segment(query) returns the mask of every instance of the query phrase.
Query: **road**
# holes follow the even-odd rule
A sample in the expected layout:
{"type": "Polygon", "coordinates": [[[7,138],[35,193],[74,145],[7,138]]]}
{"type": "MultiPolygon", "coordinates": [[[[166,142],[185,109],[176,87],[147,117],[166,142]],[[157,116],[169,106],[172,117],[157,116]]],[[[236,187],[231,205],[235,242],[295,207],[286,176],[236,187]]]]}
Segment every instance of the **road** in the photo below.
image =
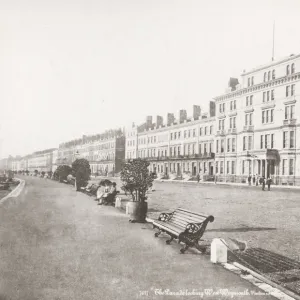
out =
{"type": "MultiPolygon", "coordinates": [[[[169,246],[165,244],[166,237],[154,239],[151,224],[129,224],[127,215],[112,207],[96,206],[93,199],[81,193],[75,192],[73,187],[48,180],[26,177],[26,187],[17,198],[10,198],[0,206],[1,229],[0,234],[1,243],[0,276],[0,300],[22,300],[113,299],[172,299],[176,297],[155,295],[155,289],[168,289],[176,292],[181,289],[202,291],[206,288],[213,288],[215,292],[221,289],[228,289],[232,292],[242,292],[246,290],[259,292],[259,290],[238,276],[216,265],[211,264],[208,257],[192,251],[183,255],[179,254],[179,245],[174,243],[169,246]]],[[[270,296],[247,296],[247,299],[274,299],[270,296]]],[[[189,296],[184,299],[199,299],[200,297],[189,296]]],[[[242,295],[234,299],[245,299],[242,295]]],[[[208,297],[213,300],[220,297],[208,297]]]]}

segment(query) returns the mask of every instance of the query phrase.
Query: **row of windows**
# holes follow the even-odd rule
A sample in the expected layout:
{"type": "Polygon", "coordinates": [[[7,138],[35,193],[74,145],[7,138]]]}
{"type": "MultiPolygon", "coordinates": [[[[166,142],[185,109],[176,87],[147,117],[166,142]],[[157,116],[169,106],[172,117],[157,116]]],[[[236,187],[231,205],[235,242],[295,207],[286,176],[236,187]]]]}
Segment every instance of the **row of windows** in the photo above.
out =
{"type": "Polygon", "coordinates": [[[294,175],[294,159],[283,159],[282,162],[282,175],[294,175]]]}
{"type": "MultiPolygon", "coordinates": [[[[236,138],[228,138],[227,141],[227,152],[235,152],[236,150],[236,138]]],[[[225,150],[225,139],[221,139],[216,141],[216,153],[223,153],[225,150]]]]}
{"type": "Polygon", "coordinates": [[[284,131],[283,134],[283,148],[294,148],[295,146],[295,131],[284,131]]]}
{"type": "MultiPolygon", "coordinates": [[[[275,90],[273,89],[269,91],[264,91],[262,94],[262,101],[263,103],[267,102],[271,100],[275,100],[275,90]]],[[[286,97],[295,96],[295,84],[291,84],[293,85],[287,85],[285,88],[285,93],[286,97]]],[[[251,106],[253,105],[254,101],[254,95],[249,95],[251,96],[246,96],[245,101],[245,103],[246,107],[251,106]]],[[[234,101],[230,101],[230,111],[235,110],[236,108],[236,100],[232,100],[234,101]]],[[[220,113],[224,113],[225,111],[225,103],[221,103],[220,105],[219,103],[219,111],[220,113]]]]}
{"type": "MultiPolygon", "coordinates": [[[[226,161],[226,173],[234,175],[235,173],[236,165],[235,161],[226,161]]],[[[218,174],[223,174],[224,172],[224,161],[219,161],[221,162],[216,161],[215,166],[215,173],[218,174]]]]}

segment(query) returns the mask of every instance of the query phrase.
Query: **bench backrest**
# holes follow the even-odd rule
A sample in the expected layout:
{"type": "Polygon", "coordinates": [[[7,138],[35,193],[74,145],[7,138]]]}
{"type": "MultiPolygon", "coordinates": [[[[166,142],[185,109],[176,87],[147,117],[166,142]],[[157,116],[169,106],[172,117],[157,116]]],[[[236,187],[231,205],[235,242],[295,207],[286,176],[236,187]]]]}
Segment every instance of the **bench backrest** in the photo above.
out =
{"type": "Polygon", "coordinates": [[[172,216],[169,222],[172,223],[177,226],[184,228],[186,228],[187,225],[191,223],[196,224],[202,224],[206,226],[207,222],[211,222],[215,221],[213,216],[200,213],[192,212],[182,208],[179,208],[174,211],[172,216]]]}

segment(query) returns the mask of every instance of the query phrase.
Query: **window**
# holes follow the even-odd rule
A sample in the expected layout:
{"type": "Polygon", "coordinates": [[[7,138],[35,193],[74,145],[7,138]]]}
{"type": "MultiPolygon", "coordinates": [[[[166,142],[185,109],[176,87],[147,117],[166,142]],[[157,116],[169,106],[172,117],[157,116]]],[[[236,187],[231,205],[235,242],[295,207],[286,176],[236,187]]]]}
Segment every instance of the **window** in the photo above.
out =
{"type": "Polygon", "coordinates": [[[197,136],[196,135],[196,129],[193,129],[193,137],[197,136]]]}
{"type": "Polygon", "coordinates": [[[173,133],[170,134],[170,138],[172,141],[173,137],[173,133]]]}
{"type": "Polygon", "coordinates": [[[267,101],[271,100],[270,99],[270,91],[267,91],[267,101]]]}
{"type": "Polygon", "coordinates": [[[270,111],[270,122],[273,122],[274,112],[274,111],[272,108],[270,111]]]}
{"type": "Polygon", "coordinates": [[[264,77],[263,81],[266,82],[266,75],[267,75],[265,71],[264,76],[264,77]]]}
{"type": "Polygon", "coordinates": [[[234,100],[234,111],[236,108],[236,100],[234,100]]]}
{"type": "Polygon", "coordinates": [[[178,156],[180,156],[180,146],[178,146],[178,156]]]}
{"type": "Polygon", "coordinates": [[[251,150],[252,148],[252,136],[248,136],[248,150],[251,150]]]}
{"type": "Polygon", "coordinates": [[[202,154],[202,144],[199,144],[199,154],[202,154]]]}
{"type": "Polygon", "coordinates": [[[295,132],[294,131],[290,131],[290,148],[294,148],[295,146],[294,142],[295,138],[295,132]]]}
{"type": "Polygon", "coordinates": [[[291,96],[295,95],[295,84],[294,84],[292,85],[291,86],[291,96]]]}
{"type": "Polygon", "coordinates": [[[227,165],[226,172],[228,175],[230,172],[230,161],[227,161],[227,165]]]}
{"type": "Polygon", "coordinates": [[[275,79],[275,70],[273,70],[272,73],[272,79],[275,79]]]}
{"type": "Polygon", "coordinates": [[[262,122],[264,125],[265,121],[265,111],[262,111],[262,122]]]}
{"type": "Polygon", "coordinates": [[[207,135],[207,125],[204,129],[204,134],[207,135]]]}
{"type": "Polygon", "coordinates": [[[221,143],[221,153],[225,152],[224,151],[224,141],[222,138],[221,143]]]}
{"type": "Polygon", "coordinates": [[[233,102],[231,100],[230,105],[230,109],[232,112],[233,108],[233,102]]]}
{"type": "Polygon", "coordinates": [[[204,154],[208,153],[207,152],[207,145],[208,144],[204,143],[204,154]]]}
{"type": "Polygon", "coordinates": [[[191,130],[188,130],[188,136],[190,139],[191,134],[191,130]]]}
{"type": "Polygon", "coordinates": [[[225,112],[225,103],[223,103],[223,112],[225,112]]]}
{"type": "Polygon", "coordinates": [[[274,147],[274,134],[271,134],[271,149],[275,148],[274,147]]]}
{"type": "Polygon", "coordinates": [[[200,136],[202,136],[202,128],[201,126],[199,133],[200,136]]]}
{"type": "Polygon", "coordinates": [[[290,96],[289,95],[289,92],[290,86],[286,86],[286,97],[290,96]]]}
{"type": "Polygon", "coordinates": [[[295,111],[295,105],[289,105],[291,106],[286,106],[285,109],[285,120],[292,119],[294,119],[295,111]]]}
{"type": "Polygon", "coordinates": [[[216,170],[215,171],[217,175],[219,171],[219,164],[220,163],[216,162],[215,167],[216,170]]]}
{"type": "Polygon", "coordinates": [[[294,62],[291,66],[291,74],[294,74],[295,72],[295,67],[294,62]]]}
{"type": "Polygon", "coordinates": [[[223,174],[223,161],[221,161],[220,164],[220,174],[223,174]]]}
{"type": "Polygon", "coordinates": [[[209,146],[209,153],[212,153],[212,143],[210,143],[209,146]]]}
{"type": "Polygon", "coordinates": [[[285,131],[283,133],[283,148],[287,148],[288,142],[288,133],[289,132],[285,131]]]}
{"type": "Polygon", "coordinates": [[[216,143],[216,151],[218,154],[219,150],[219,140],[217,140],[216,143]]]}
{"type": "Polygon", "coordinates": [[[250,105],[249,104],[249,97],[247,95],[246,100],[246,106],[250,105]]]}
{"type": "Polygon", "coordinates": [[[287,65],[286,70],[286,75],[289,75],[290,73],[290,67],[291,66],[287,65]]]}
{"type": "Polygon", "coordinates": [[[242,174],[246,173],[245,172],[245,162],[243,159],[242,164],[242,174]]]}
{"type": "Polygon", "coordinates": [[[250,98],[250,104],[248,105],[252,106],[253,104],[253,95],[251,95],[250,98]]]}
{"type": "Polygon", "coordinates": [[[184,138],[186,138],[186,129],[184,132],[184,138]]]}
{"type": "Polygon", "coordinates": [[[231,130],[232,126],[232,118],[230,118],[230,123],[229,127],[231,130]]]}
{"type": "Polygon", "coordinates": [[[177,132],[175,132],[174,134],[174,138],[176,141],[177,137],[177,132]]]}
{"type": "Polygon", "coordinates": [[[252,75],[251,82],[252,87],[254,84],[254,77],[252,75]]]}
{"type": "Polygon", "coordinates": [[[271,93],[271,100],[274,100],[274,90],[272,90],[271,93]]]}
{"type": "Polygon", "coordinates": [[[235,152],[236,151],[235,142],[235,138],[232,138],[232,152],[235,152]]]}
{"type": "Polygon", "coordinates": [[[178,139],[180,139],[180,134],[181,134],[179,130],[178,135],[178,139]]]}
{"type": "Polygon", "coordinates": [[[263,102],[267,101],[266,100],[266,92],[263,92],[263,102]]]}
{"type": "Polygon", "coordinates": [[[289,162],[289,175],[294,175],[294,159],[290,159],[289,162]]]}
{"type": "Polygon", "coordinates": [[[263,149],[263,135],[261,135],[260,148],[263,149]]]}
{"type": "Polygon", "coordinates": [[[211,124],[210,129],[210,135],[213,134],[213,126],[211,124]]]}
{"type": "Polygon", "coordinates": [[[282,175],[287,175],[287,167],[288,167],[287,163],[287,159],[283,159],[282,162],[282,175]]]}
{"type": "Polygon", "coordinates": [[[231,174],[235,174],[235,161],[232,161],[231,164],[231,174]]]}
{"type": "Polygon", "coordinates": [[[265,135],[265,144],[264,148],[268,148],[268,135],[265,135]]]}
{"type": "Polygon", "coordinates": [[[228,138],[227,141],[227,152],[230,152],[230,138],[228,138]]]}
{"type": "Polygon", "coordinates": [[[246,150],[246,138],[244,135],[243,140],[243,150],[246,150]]]}
{"type": "Polygon", "coordinates": [[[248,87],[250,87],[250,78],[248,78],[248,87]]]}

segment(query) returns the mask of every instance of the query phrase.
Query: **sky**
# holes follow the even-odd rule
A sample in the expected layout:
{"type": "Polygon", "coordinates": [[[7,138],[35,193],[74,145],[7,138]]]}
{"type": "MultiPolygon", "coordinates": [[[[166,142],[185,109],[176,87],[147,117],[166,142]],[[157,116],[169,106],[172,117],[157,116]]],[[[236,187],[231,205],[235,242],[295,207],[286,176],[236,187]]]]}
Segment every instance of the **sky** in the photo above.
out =
{"type": "Polygon", "coordinates": [[[239,77],[242,72],[272,61],[273,24],[275,20],[275,59],[300,53],[299,24],[300,0],[225,0],[106,0],[26,0],[0,0],[0,158],[10,155],[25,155],[37,151],[55,147],[64,142],[86,135],[100,133],[111,128],[125,127],[134,122],[140,125],[148,115],[162,115],[165,121],[167,112],[174,112],[176,117],[180,109],[187,109],[188,115],[192,115],[192,104],[200,105],[204,112],[208,111],[209,100],[225,92],[230,77],[239,77]]]}

